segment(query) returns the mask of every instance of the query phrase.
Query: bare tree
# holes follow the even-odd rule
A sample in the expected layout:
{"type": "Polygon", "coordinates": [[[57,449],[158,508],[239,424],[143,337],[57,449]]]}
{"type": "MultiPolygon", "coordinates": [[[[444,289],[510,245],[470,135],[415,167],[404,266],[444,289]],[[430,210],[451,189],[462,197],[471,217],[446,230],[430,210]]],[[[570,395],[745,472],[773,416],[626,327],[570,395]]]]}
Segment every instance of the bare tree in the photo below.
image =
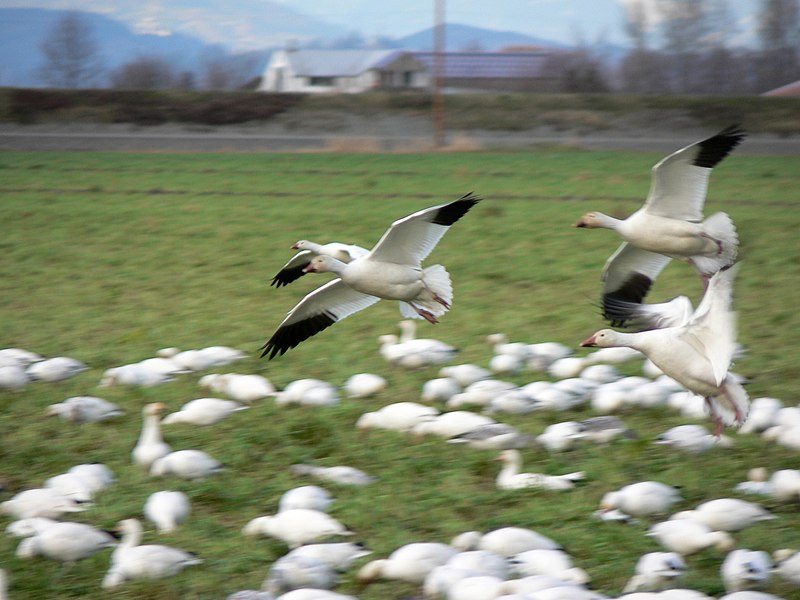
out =
{"type": "Polygon", "coordinates": [[[88,20],[78,13],[68,13],[57,21],[53,28],[41,44],[40,48],[46,60],[40,70],[41,76],[49,86],[62,88],[76,88],[89,87],[97,83],[102,73],[103,68],[88,20]]]}
{"type": "Polygon", "coordinates": [[[206,57],[202,66],[202,77],[203,87],[210,89],[238,89],[244,86],[254,76],[259,60],[258,54],[240,54],[236,55],[220,54],[213,54],[206,57]]]}
{"type": "Polygon", "coordinates": [[[758,30],[761,49],[757,62],[758,84],[762,91],[788,83],[800,77],[800,59],[798,55],[800,48],[800,7],[797,0],[762,0],[759,16],[759,26],[758,30]]]}
{"type": "Polygon", "coordinates": [[[633,45],[634,50],[639,51],[646,49],[648,44],[648,20],[645,8],[643,2],[635,2],[624,6],[624,12],[625,16],[624,29],[631,41],[633,45]]]}
{"type": "Polygon", "coordinates": [[[175,69],[163,58],[156,56],[144,56],[122,66],[112,73],[111,78],[112,87],[123,89],[164,89],[174,87],[180,83],[180,77],[175,73],[175,69]]]}
{"type": "Polygon", "coordinates": [[[698,57],[707,49],[708,37],[708,28],[706,0],[662,0],[658,5],[658,10],[662,20],[662,30],[664,41],[664,50],[670,55],[672,66],[673,88],[680,93],[694,93],[702,90],[702,84],[696,69],[698,57]]]}

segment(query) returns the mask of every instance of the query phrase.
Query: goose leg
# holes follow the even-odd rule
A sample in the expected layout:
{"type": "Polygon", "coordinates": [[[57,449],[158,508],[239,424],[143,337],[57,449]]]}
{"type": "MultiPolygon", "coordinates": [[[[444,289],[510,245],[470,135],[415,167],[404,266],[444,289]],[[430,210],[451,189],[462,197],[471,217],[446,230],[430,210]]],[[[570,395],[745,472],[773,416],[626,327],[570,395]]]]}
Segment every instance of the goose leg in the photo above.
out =
{"type": "Polygon", "coordinates": [[[432,324],[436,324],[439,322],[435,315],[429,311],[423,309],[411,304],[411,305],[418,314],[432,324]]]}
{"type": "Polygon", "coordinates": [[[739,407],[733,400],[728,392],[726,384],[722,383],[720,386],[720,390],[725,397],[726,397],[733,408],[735,417],[735,421],[736,425],[740,426],[744,423],[745,419],[745,415],[741,411],[739,407]]]}
{"type": "Polygon", "coordinates": [[[705,400],[706,405],[709,409],[710,415],[715,425],[713,432],[714,437],[719,438],[724,430],[724,423],[714,407],[713,403],[709,397],[706,397],[705,400]]]}
{"type": "Polygon", "coordinates": [[[444,306],[448,311],[451,307],[451,305],[446,301],[439,296],[437,294],[433,293],[433,299],[437,302],[444,306]]]}

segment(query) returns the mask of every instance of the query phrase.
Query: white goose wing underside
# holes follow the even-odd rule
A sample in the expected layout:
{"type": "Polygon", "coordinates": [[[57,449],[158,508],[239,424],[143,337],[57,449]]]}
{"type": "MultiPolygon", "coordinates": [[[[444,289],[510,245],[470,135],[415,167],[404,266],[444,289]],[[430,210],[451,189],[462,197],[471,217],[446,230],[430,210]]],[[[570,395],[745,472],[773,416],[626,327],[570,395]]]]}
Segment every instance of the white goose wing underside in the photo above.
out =
{"type": "Polygon", "coordinates": [[[469,193],[458,200],[445,205],[439,205],[419,211],[394,222],[371,251],[371,258],[383,262],[390,262],[406,265],[419,265],[432,251],[449,228],[473,207],[481,199],[469,193]]]}
{"type": "Polygon", "coordinates": [[[725,158],[745,137],[745,133],[737,126],[731,126],[713,136],[680,149],[657,163],[652,169],[651,188],[643,209],[649,214],[692,222],[702,221],[708,182],[712,168],[725,158]]]}
{"type": "Polygon", "coordinates": [[[628,318],[622,310],[622,303],[635,304],[641,303],[655,280],[671,259],[664,255],[640,249],[627,243],[622,243],[617,250],[606,262],[602,275],[603,283],[603,317],[616,326],[623,326],[628,318]]]}
{"type": "Polygon", "coordinates": [[[736,348],[736,326],[735,313],[731,310],[732,298],[732,287],[738,268],[738,264],[716,273],[710,281],[703,299],[689,322],[680,334],[680,338],[707,357],[711,364],[717,386],[725,379],[736,348]]]}
{"type": "Polygon", "coordinates": [[[303,250],[294,255],[281,269],[273,278],[271,285],[278,287],[287,285],[298,279],[304,275],[303,269],[308,265],[315,254],[309,250],[303,250]]]}
{"type": "Polygon", "coordinates": [[[272,336],[262,348],[262,357],[269,355],[269,359],[283,354],[303,341],[341,320],[378,302],[378,297],[361,293],[347,286],[341,279],[337,278],[308,294],[291,310],[272,336]]]}

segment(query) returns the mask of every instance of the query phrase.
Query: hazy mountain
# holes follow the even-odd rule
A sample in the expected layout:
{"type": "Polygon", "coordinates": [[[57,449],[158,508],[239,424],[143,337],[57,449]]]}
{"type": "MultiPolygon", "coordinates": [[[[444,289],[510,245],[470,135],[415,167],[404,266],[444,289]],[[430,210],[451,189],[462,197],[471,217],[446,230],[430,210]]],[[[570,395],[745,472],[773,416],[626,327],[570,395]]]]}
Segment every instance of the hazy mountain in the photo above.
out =
{"type": "MultiPolygon", "coordinates": [[[[111,70],[142,56],[160,56],[178,70],[197,71],[208,58],[225,54],[228,50],[222,46],[209,44],[194,37],[182,34],[162,35],[136,33],[116,20],[94,13],[80,13],[89,26],[102,63],[106,70],[111,70]]],[[[3,42],[0,46],[0,85],[25,86],[37,86],[43,84],[37,72],[45,60],[40,47],[55,25],[68,12],[42,9],[0,9],[0,38],[3,42]]],[[[266,61],[265,57],[259,67],[259,72],[266,61]]]]}
{"type": "MultiPolygon", "coordinates": [[[[552,41],[511,31],[498,31],[454,23],[447,23],[445,30],[445,43],[448,51],[462,51],[466,50],[479,51],[498,51],[509,46],[532,46],[552,48],[566,47],[565,45],[552,41]]],[[[396,40],[398,46],[416,51],[433,51],[434,31],[432,27],[396,40]]]]}

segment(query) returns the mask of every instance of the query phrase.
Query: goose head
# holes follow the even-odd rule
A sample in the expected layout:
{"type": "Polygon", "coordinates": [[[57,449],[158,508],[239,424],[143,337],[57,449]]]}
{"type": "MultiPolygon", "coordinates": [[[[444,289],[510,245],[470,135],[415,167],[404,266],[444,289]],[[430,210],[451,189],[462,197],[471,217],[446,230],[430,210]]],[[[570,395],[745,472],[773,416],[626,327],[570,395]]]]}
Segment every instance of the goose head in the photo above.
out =
{"type": "Polygon", "coordinates": [[[309,244],[308,240],[298,240],[298,241],[294,243],[291,247],[291,249],[296,250],[303,250],[308,249],[309,244]]]}
{"type": "Polygon", "coordinates": [[[143,414],[145,417],[152,416],[158,416],[167,410],[166,404],[159,402],[150,403],[145,406],[143,410],[143,414]]]}
{"type": "Polygon", "coordinates": [[[612,347],[618,344],[618,333],[609,329],[604,329],[597,332],[592,336],[580,344],[581,347],[612,347]]]}
{"type": "Polygon", "coordinates": [[[574,225],[574,227],[581,228],[599,228],[604,227],[604,214],[597,212],[590,212],[583,215],[574,225]]]}

